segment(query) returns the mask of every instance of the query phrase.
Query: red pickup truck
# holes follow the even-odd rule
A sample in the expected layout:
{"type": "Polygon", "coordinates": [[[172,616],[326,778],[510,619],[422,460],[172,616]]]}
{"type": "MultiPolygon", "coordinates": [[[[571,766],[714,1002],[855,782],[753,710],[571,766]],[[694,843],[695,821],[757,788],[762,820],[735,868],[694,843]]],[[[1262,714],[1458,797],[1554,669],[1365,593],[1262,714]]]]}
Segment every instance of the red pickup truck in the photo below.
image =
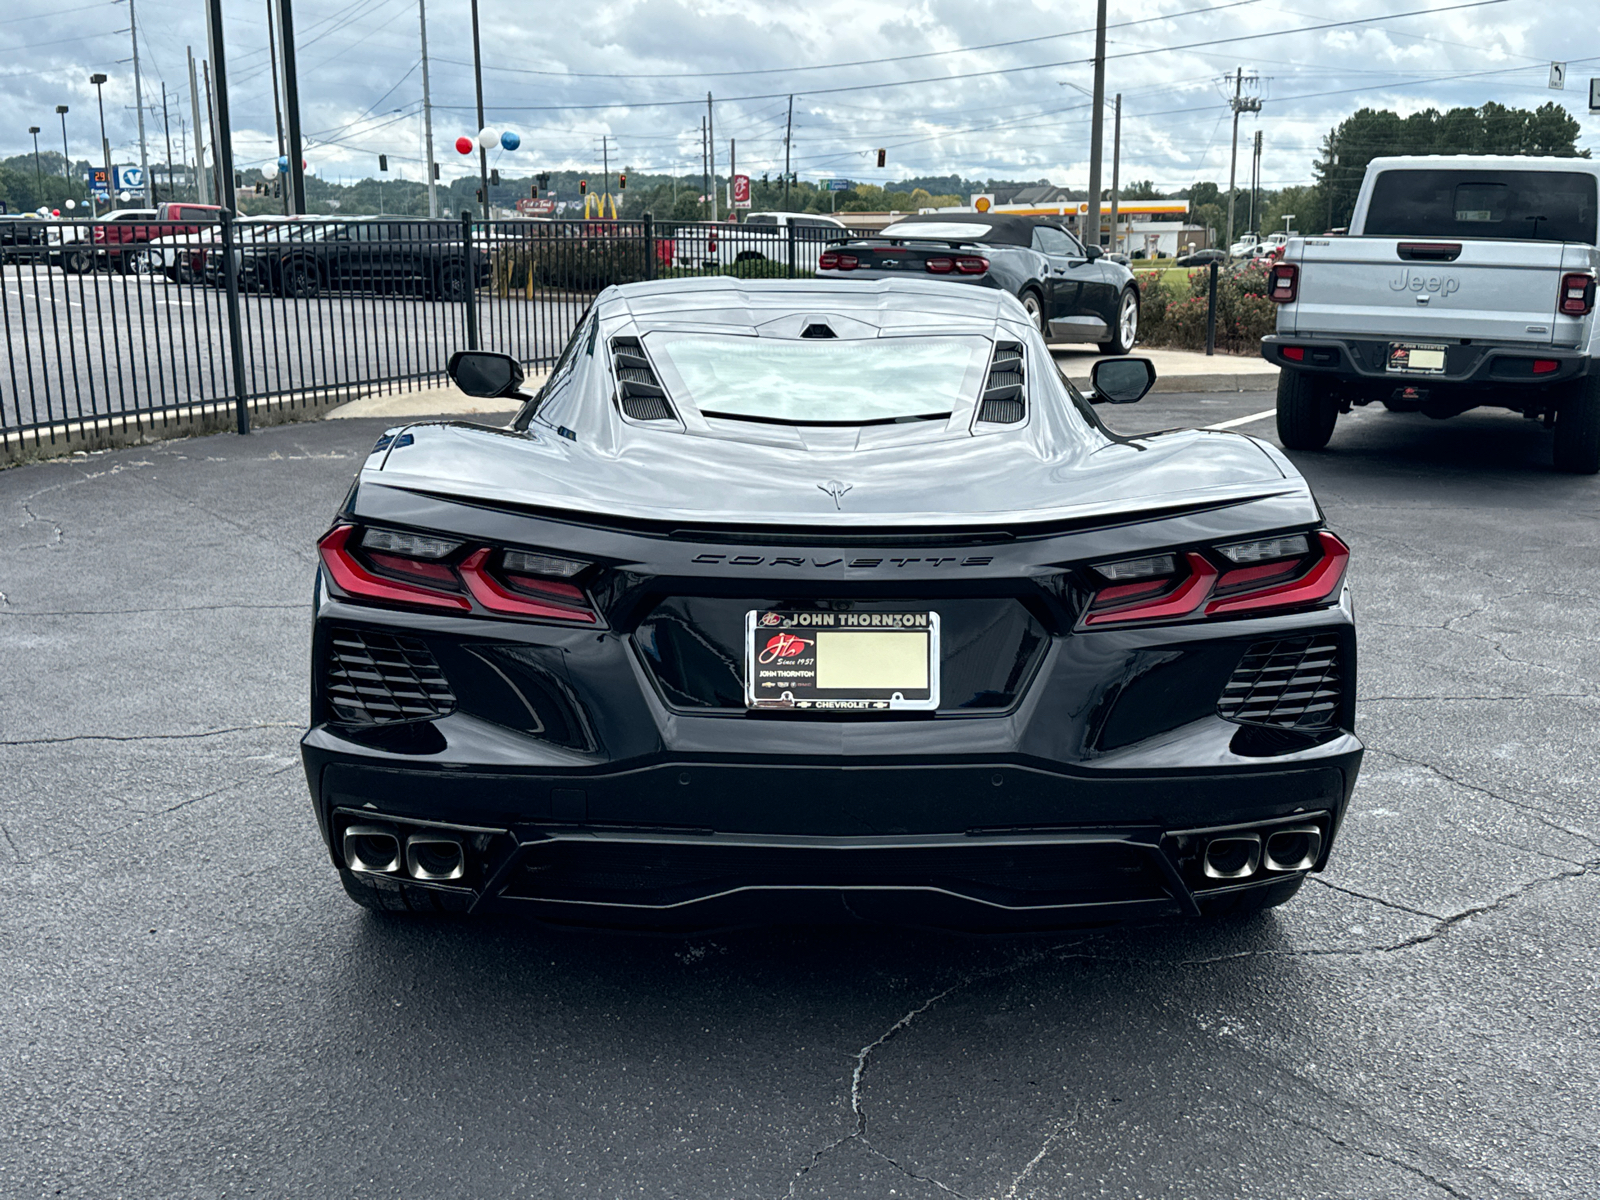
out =
{"type": "Polygon", "coordinates": [[[219,219],[220,206],[206,205],[183,202],[168,202],[158,205],[152,221],[118,221],[96,224],[93,228],[93,240],[105,266],[127,273],[137,270],[142,261],[138,253],[140,244],[155,238],[200,232],[202,222],[208,224],[219,219]]]}

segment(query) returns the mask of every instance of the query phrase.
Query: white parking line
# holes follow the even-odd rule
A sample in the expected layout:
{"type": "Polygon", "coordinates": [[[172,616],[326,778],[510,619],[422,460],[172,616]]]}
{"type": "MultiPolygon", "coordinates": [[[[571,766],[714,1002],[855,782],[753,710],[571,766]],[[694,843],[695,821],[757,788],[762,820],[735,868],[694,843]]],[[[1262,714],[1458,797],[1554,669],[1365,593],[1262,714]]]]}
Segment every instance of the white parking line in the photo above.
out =
{"type": "Polygon", "coordinates": [[[1209,425],[1202,427],[1208,430],[1224,430],[1258,421],[1276,415],[1276,408],[1254,414],[1209,425]]]}

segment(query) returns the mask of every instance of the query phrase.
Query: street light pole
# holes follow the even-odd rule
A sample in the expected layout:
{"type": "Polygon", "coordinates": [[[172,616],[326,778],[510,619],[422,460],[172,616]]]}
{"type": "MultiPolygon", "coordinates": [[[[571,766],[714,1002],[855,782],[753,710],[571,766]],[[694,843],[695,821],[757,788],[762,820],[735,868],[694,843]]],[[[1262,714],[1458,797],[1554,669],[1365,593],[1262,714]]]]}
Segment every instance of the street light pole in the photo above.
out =
{"type": "Polygon", "coordinates": [[[231,143],[231,127],[221,0],[208,0],[208,27],[211,63],[215,84],[213,117],[217,159],[221,184],[220,190],[222,207],[232,213],[237,213],[237,204],[231,143]]]}
{"type": "Polygon", "coordinates": [[[282,66],[289,181],[289,193],[293,214],[304,215],[307,210],[303,158],[301,118],[299,102],[292,0],[278,0],[278,35],[280,39],[280,61],[282,66]]]}
{"type": "Polygon", "coordinates": [[[1107,11],[1107,0],[1098,0],[1094,60],[1090,157],[1089,172],[1089,210],[1088,217],[1091,228],[1090,236],[1084,239],[1087,245],[1100,246],[1101,163],[1103,150],[1103,111],[1105,95],[1105,54],[1107,11]]]}
{"type": "MultiPolygon", "coordinates": [[[[476,94],[476,109],[479,134],[485,128],[479,28],[478,0],[471,0],[471,25],[473,45],[473,59],[476,94]]],[[[484,220],[489,220],[489,205],[487,155],[487,149],[479,140],[480,184],[484,220]]]]}
{"type": "Polygon", "coordinates": [[[55,109],[61,120],[63,141],[64,171],[67,177],[70,191],[71,162],[69,153],[65,118],[70,106],[64,105],[57,105],[55,109]]]}
{"type": "Polygon", "coordinates": [[[39,126],[30,126],[29,131],[33,138],[35,155],[36,177],[36,193],[40,204],[45,203],[43,199],[42,178],[42,172],[40,166],[38,143],[38,135],[41,131],[39,126]]]}
{"type": "Polygon", "coordinates": [[[134,0],[128,0],[130,16],[130,34],[132,41],[132,60],[134,72],[136,110],[139,139],[141,175],[145,191],[144,200],[147,206],[154,203],[154,191],[149,172],[144,108],[142,102],[142,81],[138,47],[138,35],[134,0]]]}
{"type": "Polygon", "coordinates": [[[425,0],[418,0],[421,53],[422,86],[428,198],[428,210],[430,219],[438,219],[437,180],[438,171],[435,161],[431,107],[431,96],[426,27],[425,0]]]}
{"type": "Polygon", "coordinates": [[[90,83],[96,87],[99,112],[100,125],[108,209],[110,211],[112,179],[109,146],[105,130],[103,99],[103,85],[107,80],[107,76],[101,72],[90,75],[90,83]]]}

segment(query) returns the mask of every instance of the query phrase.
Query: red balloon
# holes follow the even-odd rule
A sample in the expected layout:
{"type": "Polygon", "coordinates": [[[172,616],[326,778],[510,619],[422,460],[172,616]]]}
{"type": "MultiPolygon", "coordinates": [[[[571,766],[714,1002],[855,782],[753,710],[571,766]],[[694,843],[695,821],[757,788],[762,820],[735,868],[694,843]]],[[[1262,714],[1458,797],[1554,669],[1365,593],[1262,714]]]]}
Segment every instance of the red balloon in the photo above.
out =
{"type": "Polygon", "coordinates": [[[472,139],[462,136],[455,140],[455,147],[460,154],[467,155],[471,153],[475,144],[472,139]]]}
{"type": "Polygon", "coordinates": [[[61,209],[53,209],[52,212],[52,216],[56,217],[60,217],[61,213],[61,209]]]}

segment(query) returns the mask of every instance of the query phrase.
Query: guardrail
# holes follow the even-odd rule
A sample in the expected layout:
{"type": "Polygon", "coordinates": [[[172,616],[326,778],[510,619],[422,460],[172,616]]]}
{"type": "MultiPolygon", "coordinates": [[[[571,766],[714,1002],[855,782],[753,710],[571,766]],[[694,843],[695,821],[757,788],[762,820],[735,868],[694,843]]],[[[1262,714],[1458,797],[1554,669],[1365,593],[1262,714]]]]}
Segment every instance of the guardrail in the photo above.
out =
{"type": "Polygon", "coordinates": [[[80,222],[0,218],[0,439],[33,447],[80,438],[111,419],[144,431],[230,411],[241,433],[256,419],[276,419],[376,388],[420,388],[444,383],[446,361],[455,349],[483,346],[515,354],[532,370],[552,365],[596,295],[608,285],[646,279],[724,274],[792,278],[811,274],[826,242],[849,235],[837,227],[622,221],[475,220],[465,213],[460,220],[255,218],[186,225],[147,220],[80,222]]]}

